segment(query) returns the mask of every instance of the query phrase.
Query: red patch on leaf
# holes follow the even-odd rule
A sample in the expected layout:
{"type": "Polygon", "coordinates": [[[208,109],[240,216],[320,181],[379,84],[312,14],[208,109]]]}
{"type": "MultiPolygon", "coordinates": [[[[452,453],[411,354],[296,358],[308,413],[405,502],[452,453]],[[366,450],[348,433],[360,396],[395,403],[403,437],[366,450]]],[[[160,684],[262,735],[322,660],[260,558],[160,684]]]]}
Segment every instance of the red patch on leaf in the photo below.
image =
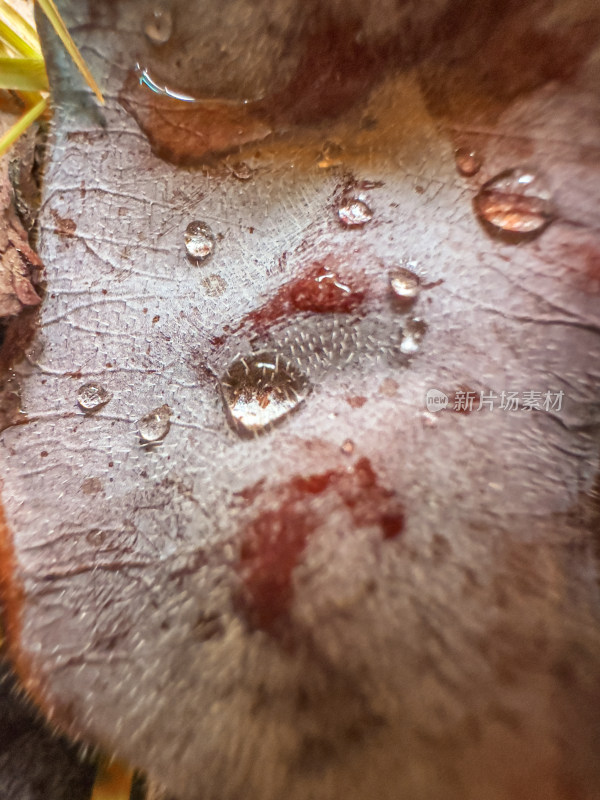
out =
{"type": "Polygon", "coordinates": [[[262,481],[244,490],[240,495],[247,501],[260,503],[263,499],[266,507],[243,529],[238,570],[242,583],[238,606],[250,626],[277,635],[280,631],[280,623],[288,617],[292,607],[294,596],[293,572],[301,561],[312,536],[326,525],[327,519],[319,498],[327,495],[348,509],[356,527],[378,525],[383,540],[394,539],[404,528],[404,509],[395,492],[380,485],[369,460],[363,457],[350,470],[332,470],[307,476],[295,476],[285,484],[266,490],[262,481]]]}

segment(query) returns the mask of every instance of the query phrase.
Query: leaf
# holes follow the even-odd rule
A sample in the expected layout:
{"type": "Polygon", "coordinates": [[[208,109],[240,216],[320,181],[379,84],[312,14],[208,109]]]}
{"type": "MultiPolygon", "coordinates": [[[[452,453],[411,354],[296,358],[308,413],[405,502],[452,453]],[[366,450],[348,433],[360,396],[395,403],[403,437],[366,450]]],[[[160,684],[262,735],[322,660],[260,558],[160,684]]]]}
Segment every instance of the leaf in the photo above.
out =
{"type": "Polygon", "coordinates": [[[0,138],[0,156],[4,155],[9,149],[28,128],[37,119],[46,111],[48,101],[45,97],[39,100],[37,104],[25,112],[18,121],[11,126],[0,138]]]}
{"type": "Polygon", "coordinates": [[[40,7],[51,23],[57,34],[71,57],[88,84],[92,89],[100,103],[104,104],[104,99],[102,93],[70,35],[53,1],[54,0],[37,0],[40,7]]]}
{"type": "Polygon", "coordinates": [[[149,773],[182,800],[378,798],[591,798],[600,782],[598,757],[600,630],[598,625],[600,176],[599,13],[582,3],[426,4],[173,3],[172,37],[159,42],[145,3],[97,1],[89,10],[74,1],[60,6],[106,90],[106,109],[86,104],[48,31],[43,34],[57,110],[40,219],[40,253],[46,265],[47,292],[36,337],[16,373],[29,423],[3,432],[3,499],[17,563],[10,580],[22,589],[22,604],[6,603],[12,653],[22,680],[54,723],[149,773]],[[560,408],[513,411],[500,407],[502,393],[548,392],[562,399],[560,408]],[[503,190],[489,180],[517,167],[540,176],[535,204],[523,200],[523,182],[503,190]],[[84,384],[99,384],[113,395],[109,403],[83,411],[77,397],[84,384]],[[473,150],[482,167],[467,177],[456,170],[455,149],[473,150]],[[390,281],[408,280],[402,269],[419,276],[416,299],[391,294],[390,281]],[[447,398],[447,410],[426,411],[427,390],[447,398]],[[139,436],[149,417],[164,438],[139,436]],[[540,229],[519,234],[517,222],[537,218],[540,229]],[[155,90],[139,86],[140,69],[152,75],[155,90]],[[170,430],[157,413],[168,406],[170,430]]]}
{"type": "Polygon", "coordinates": [[[19,91],[46,91],[48,87],[43,58],[36,59],[16,58],[7,57],[5,58],[0,57],[0,88],[5,89],[11,89],[19,91]]]}
{"type": "Polygon", "coordinates": [[[0,0],[0,38],[16,52],[17,54],[27,58],[40,58],[40,46],[36,31],[32,27],[15,9],[4,0],[0,0]]]}

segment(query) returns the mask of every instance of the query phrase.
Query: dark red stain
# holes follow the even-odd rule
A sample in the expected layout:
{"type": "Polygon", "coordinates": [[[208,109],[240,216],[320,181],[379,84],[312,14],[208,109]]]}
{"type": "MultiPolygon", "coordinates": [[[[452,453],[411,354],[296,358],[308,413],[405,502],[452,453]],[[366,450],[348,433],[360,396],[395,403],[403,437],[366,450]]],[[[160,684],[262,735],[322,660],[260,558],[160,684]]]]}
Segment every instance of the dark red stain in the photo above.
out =
{"type": "Polygon", "coordinates": [[[238,567],[241,583],[241,590],[237,599],[239,609],[252,628],[263,630],[275,635],[282,633],[294,599],[293,572],[300,562],[311,536],[327,525],[327,515],[323,509],[322,498],[326,496],[345,506],[349,511],[356,527],[378,525],[383,540],[395,539],[404,528],[404,508],[395,492],[380,485],[369,460],[363,457],[350,470],[332,470],[307,476],[296,476],[283,485],[267,490],[263,480],[239,493],[246,503],[264,502],[276,504],[261,511],[243,530],[238,567]]]}
{"type": "Polygon", "coordinates": [[[327,12],[324,8],[322,13],[316,13],[311,25],[306,32],[302,55],[296,73],[283,91],[268,99],[266,105],[276,119],[286,123],[310,123],[338,116],[367,94],[372,87],[381,79],[381,68],[389,54],[361,36],[362,22],[348,14],[342,19],[327,18],[327,12]]]}
{"type": "Polygon", "coordinates": [[[581,290],[589,294],[600,294],[600,239],[596,233],[586,231],[578,234],[577,238],[564,242],[559,242],[555,258],[556,270],[560,272],[566,267],[570,272],[569,279],[581,290]]]}
{"type": "Polygon", "coordinates": [[[367,401],[367,398],[363,396],[346,396],[346,401],[352,408],[357,409],[363,407],[367,401]]]}
{"type": "Polygon", "coordinates": [[[366,291],[356,286],[357,275],[353,275],[351,280],[345,277],[344,260],[329,253],[325,258],[313,262],[295,279],[283,285],[271,299],[254,311],[250,312],[242,319],[238,328],[248,325],[262,331],[275,321],[301,312],[314,313],[348,313],[359,310],[366,297],[366,291]]]}
{"type": "Polygon", "coordinates": [[[55,221],[54,233],[65,238],[70,238],[74,236],[77,230],[76,223],[71,218],[63,217],[54,209],[51,209],[51,213],[55,221]]]}

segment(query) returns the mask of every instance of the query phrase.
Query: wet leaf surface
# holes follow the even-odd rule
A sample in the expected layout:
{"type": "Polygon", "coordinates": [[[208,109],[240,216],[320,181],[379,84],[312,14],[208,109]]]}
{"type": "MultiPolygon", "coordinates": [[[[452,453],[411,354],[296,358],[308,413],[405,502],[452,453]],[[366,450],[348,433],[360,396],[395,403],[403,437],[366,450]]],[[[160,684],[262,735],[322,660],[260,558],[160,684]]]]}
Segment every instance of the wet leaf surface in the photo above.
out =
{"type": "Polygon", "coordinates": [[[18,369],[28,424],[5,431],[2,442],[3,497],[23,601],[8,603],[9,630],[21,677],[53,721],[159,777],[181,799],[409,798],[599,798],[600,649],[598,559],[600,168],[599,18],[591,3],[439,4],[267,3],[173,4],[172,35],[157,45],[143,30],[147,3],[120,1],[60,5],[107,95],[107,109],[97,110],[47,35],[57,108],[41,214],[41,254],[48,271],[40,330],[18,369]],[[514,236],[515,214],[533,213],[509,195],[510,231],[477,216],[476,195],[489,180],[520,168],[536,170],[551,194],[552,217],[514,236]],[[239,434],[225,382],[240,358],[249,361],[239,396],[270,423],[250,438],[239,434]],[[135,422],[164,405],[171,409],[169,435],[149,448],[141,445],[135,422]],[[216,237],[209,261],[197,264],[187,259],[184,234],[199,219],[216,237]],[[416,273],[420,290],[412,303],[399,303],[389,282],[400,269],[416,273]],[[273,416],[288,386],[278,368],[311,390],[291,413],[273,416]],[[78,388],[99,383],[112,399],[89,415],[77,406],[78,388]],[[157,86],[194,98],[177,101],[131,82],[137,64],[151,72],[157,86]],[[339,210],[361,203],[373,214],[360,225],[342,225],[339,210]],[[476,152],[482,167],[467,177],[456,168],[455,151],[476,152]],[[442,412],[425,403],[429,390],[450,399],[442,412]],[[248,180],[235,177],[240,162],[251,170],[248,180]]]}

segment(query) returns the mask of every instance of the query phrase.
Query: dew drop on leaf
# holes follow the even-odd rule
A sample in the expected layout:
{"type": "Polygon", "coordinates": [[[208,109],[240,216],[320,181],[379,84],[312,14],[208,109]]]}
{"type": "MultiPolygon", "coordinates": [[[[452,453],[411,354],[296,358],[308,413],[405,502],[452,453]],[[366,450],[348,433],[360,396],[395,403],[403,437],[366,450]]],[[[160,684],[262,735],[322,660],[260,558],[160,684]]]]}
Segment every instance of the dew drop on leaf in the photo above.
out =
{"type": "Polygon", "coordinates": [[[344,202],[338,209],[338,216],[342,225],[349,228],[360,227],[370,221],[373,216],[373,212],[366,203],[358,199],[352,199],[344,202]]]}
{"type": "Polygon", "coordinates": [[[112,394],[101,385],[93,382],[82,385],[79,389],[77,395],[77,401],[80,407],[85,411],[94,411],[107,403],[112,399],[112,394]]]}
{"type": "Polygon", "coordinates": [[[253,174],[253,171],[247,163],[242,161],[231,164],[231,171],[233,176],[237,179],[241,181],[247,181],[251,179],[253,174]]]}
{"type": "Polygon", "coordinates": [[[343,443],[340,448],[342,453],[349,456],[353,454],[355,449],[355,443],[350,439],[346,439],[343,443]]]}
{"type": "Polygon", "coordinates": [[[408,355],[416,353],[419,349],[420,345],[427,328],[426,323],[420,318],[415,318],[408,321],[405,326],[403,332],[403,338],[400,347],[401,352],[408,355]]]}
{"type": "Polygon", "coordinates": [[[481,161],[477,153],[469,148],[462,147],[455,150],[455,159],[458,172],[465,177],[471,177],[478,173],[481,167],[481,161]]]}
{"type": "Polygon", "coordinates": [[[139,419],[137,423],[141,442],[150,444],[162,440],[167,434],[170,428],[170,419],[172,411],[169,405],[165,404],[154,409],[139,419]]]}
{"type": "Polygon", "coordinates": [[[236,358],[220,381],[222,394],[228,416],[237,432],[243,434],[261,433],[296,409],[303,401],[307,395],[310,387],[307,378],[295,369],[278,354],[271,352],[262,352],[236,358]]]}
{"type": "Polygon", "coordinates": [[[409,304],[413,302],[419,294],[421,286],[420,278],[414,272],[405,268],[400,267],[390,270],[389,277],[390,287],[395,297],[404,304],[409,304]]]}
{"type": "Polygon", "coordinates": [[[151,10],[146,16],[144,22],[144,32],[151,43],[158,45],[166,44],[171,37],[173,29],[173,20],[171,12],[166,6],[158,5],[151,10]]]}
{"type": "Polygon", "coordinates": [[[201,263],[205,261],[212,255],[215,245],[215,238],[213,232],[207,224],[199,221],[193,221],[187,227],[184,234],[184,238],[187,255],[192,262],[197,263],[201,263]]]}
{"type": "Polygon", "coordinates": [[[516,168],[504,171],[483,185],[474,199],[474,207],[479,217],[494,228],[499,230],[517,234],[527,234],[538,233],[552,220],[553,212],[550,192],[544,180],[535,170],[516,168]]]}
{"type": "Polygon", "coordinates": [[[324,145],[319,157],[318,164],[319,169],[328,169],[339,166],[343,163],[343,147],[339,142],[332,140],[327,140],[324,145]]]}

